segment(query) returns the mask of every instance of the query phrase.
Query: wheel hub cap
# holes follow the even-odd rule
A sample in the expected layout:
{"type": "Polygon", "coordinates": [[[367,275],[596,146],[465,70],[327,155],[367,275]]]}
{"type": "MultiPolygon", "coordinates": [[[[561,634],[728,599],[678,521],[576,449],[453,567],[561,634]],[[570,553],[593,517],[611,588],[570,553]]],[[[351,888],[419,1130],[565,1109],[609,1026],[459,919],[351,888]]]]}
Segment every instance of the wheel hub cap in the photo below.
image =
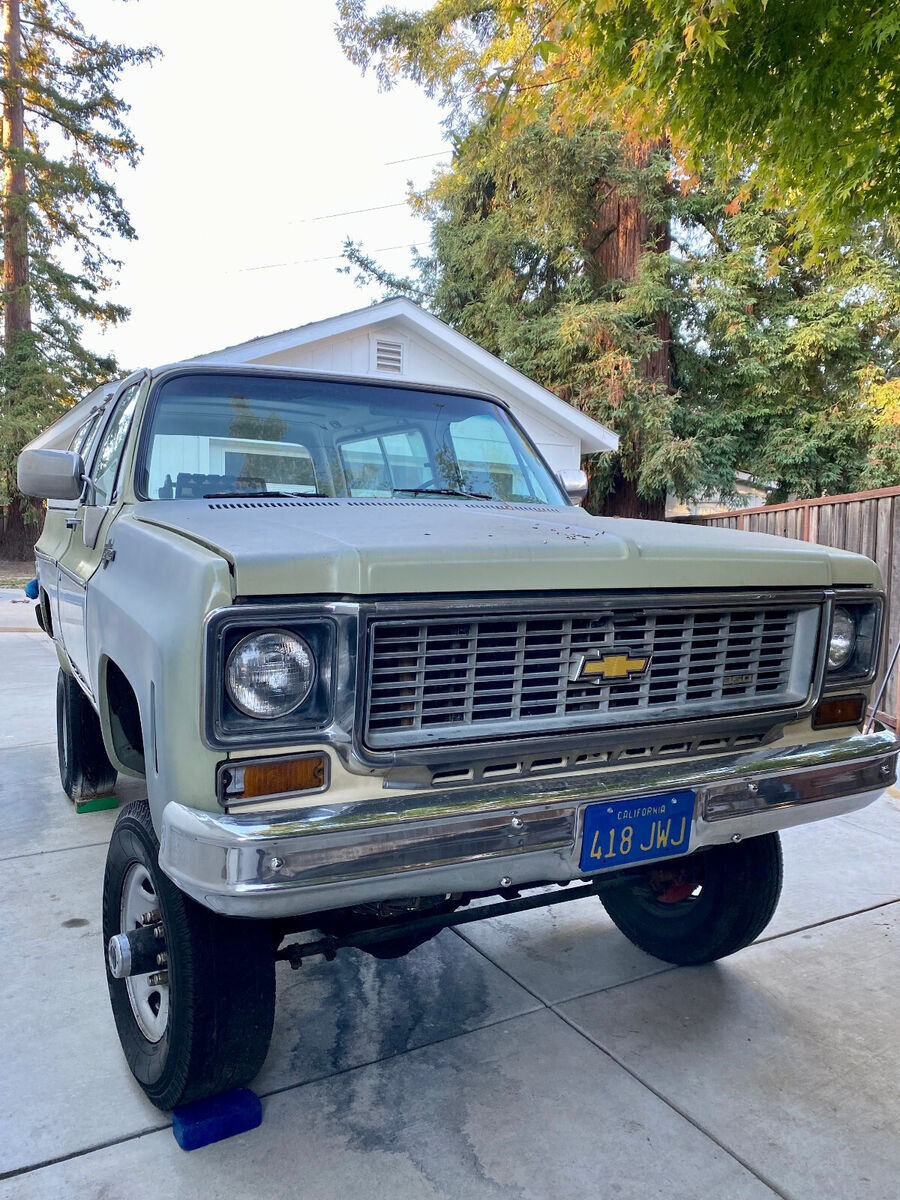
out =
{"type": "MultiPolygon", "coordinates": [[[[134,1017],[145,1038],[152,1043],[158,1042],[165,1033],[168,1021],[169,1003],[169,984],[157,982],[155,973],[126,977],[125,982],[129,999],[134,1017]]],[[[128,932],[141,927],[143,914],[161,907],[149,871],[142,864],[133,863],[127,872],[123,886],[120,910],[120,927],[122,932],[128,932]]]]}

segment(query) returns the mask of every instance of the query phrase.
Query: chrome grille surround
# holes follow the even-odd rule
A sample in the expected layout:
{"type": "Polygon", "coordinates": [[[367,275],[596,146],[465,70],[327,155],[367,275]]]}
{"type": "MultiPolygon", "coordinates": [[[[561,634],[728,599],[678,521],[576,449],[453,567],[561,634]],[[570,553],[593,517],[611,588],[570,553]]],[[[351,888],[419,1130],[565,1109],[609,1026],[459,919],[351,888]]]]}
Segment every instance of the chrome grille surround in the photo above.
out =
{"type": "Polygon", "coordinates": [[[581,597],[576,604],[536,602],[532,609],[495,602],[483,608],[452,605],[448,611],[383,616],[374,613],[368,625],[366,656],[368,678],[363,740],[373,751],[470,743],[519,735],[613,729],[651,722],[669,723],[695,717],[737,715],[806,704],[811,692],[823,595],[780,599],[775,592],[745,600],[693,596],[679,601],[618,596],[614,601],[581,597]],[[646,670],[618,679],[580,677],[579,663],[609,656],[632,659],[649,656],[646,670]]]}

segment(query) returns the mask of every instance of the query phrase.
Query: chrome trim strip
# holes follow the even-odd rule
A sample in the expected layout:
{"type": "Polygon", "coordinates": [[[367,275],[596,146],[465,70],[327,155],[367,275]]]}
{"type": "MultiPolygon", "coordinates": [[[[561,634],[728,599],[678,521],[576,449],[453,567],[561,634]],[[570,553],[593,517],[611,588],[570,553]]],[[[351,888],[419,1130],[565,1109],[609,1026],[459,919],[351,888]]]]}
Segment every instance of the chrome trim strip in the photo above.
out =
{"type": "Polygon", "coordinates": [[[310,809],[280,817],[251,814],[219,816],[170,802],[162,814],[160,865],[182,890],[215,910],[245,916],[285,916],[400,896],[500,887],[501,876],[519,883],[580,878],[577,848],[584,806],[602,800],[637,797],[679,786],[694,788],[699,799],[691,839],[692,849],[824,817],[869,803],[895,778],[899,741],[885,729],[836,741],[728,756],[707,763],[606,772],[574,789],[560,789],[559,779],[540,790],[499,786],[424,795],[418,794],[310,809]],[[722,805],[741,806],[742,815],[722,817],[722,805]]]}

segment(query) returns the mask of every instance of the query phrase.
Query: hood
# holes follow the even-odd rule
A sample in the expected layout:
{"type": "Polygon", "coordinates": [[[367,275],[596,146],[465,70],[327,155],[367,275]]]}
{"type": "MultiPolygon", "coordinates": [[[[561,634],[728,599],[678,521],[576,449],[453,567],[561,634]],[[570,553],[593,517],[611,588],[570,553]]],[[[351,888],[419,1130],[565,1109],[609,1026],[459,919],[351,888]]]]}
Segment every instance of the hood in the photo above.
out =
{"type": "Polygon", "coordinates": [[[581,509],[435,499],[307,499],[289,500],[213,500],[149,501],[135,505],[134,518],[177,532],[217,552],[231,564],[238,596],[315,594],[340,595],[588,590],[609,589],[812,587],[840,584],[880,586],[876,565],[858,555],[772,536],[681,524],[592,517],[581,509]]]}

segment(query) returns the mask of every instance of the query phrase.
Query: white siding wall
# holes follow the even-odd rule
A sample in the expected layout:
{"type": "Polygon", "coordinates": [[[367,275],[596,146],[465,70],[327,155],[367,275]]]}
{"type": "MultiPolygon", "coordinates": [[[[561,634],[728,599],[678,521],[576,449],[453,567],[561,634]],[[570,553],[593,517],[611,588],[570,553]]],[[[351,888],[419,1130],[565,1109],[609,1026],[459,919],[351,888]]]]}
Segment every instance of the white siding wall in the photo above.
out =
{"type": "Polygon", "coordinates": [[[481,374],[440,347],[417,334],[410,334],[405,327],[389,321],[365,331],[354,331],[257,358],[247,357],[246,361],[275,366],[290,366],[328,373],[359,375],[467,389],[495,395],[506,402],[554,469],[576,469],[580,466],[581,442],[566,431],[555,426],[545,414],[538,415],[533,407],[524,405],[520,397],[498,389],[495,381],[481,374]],[[402,375],[372,370],[374,341],[380,339],[403,342],[405,368],[402,375]]]}

